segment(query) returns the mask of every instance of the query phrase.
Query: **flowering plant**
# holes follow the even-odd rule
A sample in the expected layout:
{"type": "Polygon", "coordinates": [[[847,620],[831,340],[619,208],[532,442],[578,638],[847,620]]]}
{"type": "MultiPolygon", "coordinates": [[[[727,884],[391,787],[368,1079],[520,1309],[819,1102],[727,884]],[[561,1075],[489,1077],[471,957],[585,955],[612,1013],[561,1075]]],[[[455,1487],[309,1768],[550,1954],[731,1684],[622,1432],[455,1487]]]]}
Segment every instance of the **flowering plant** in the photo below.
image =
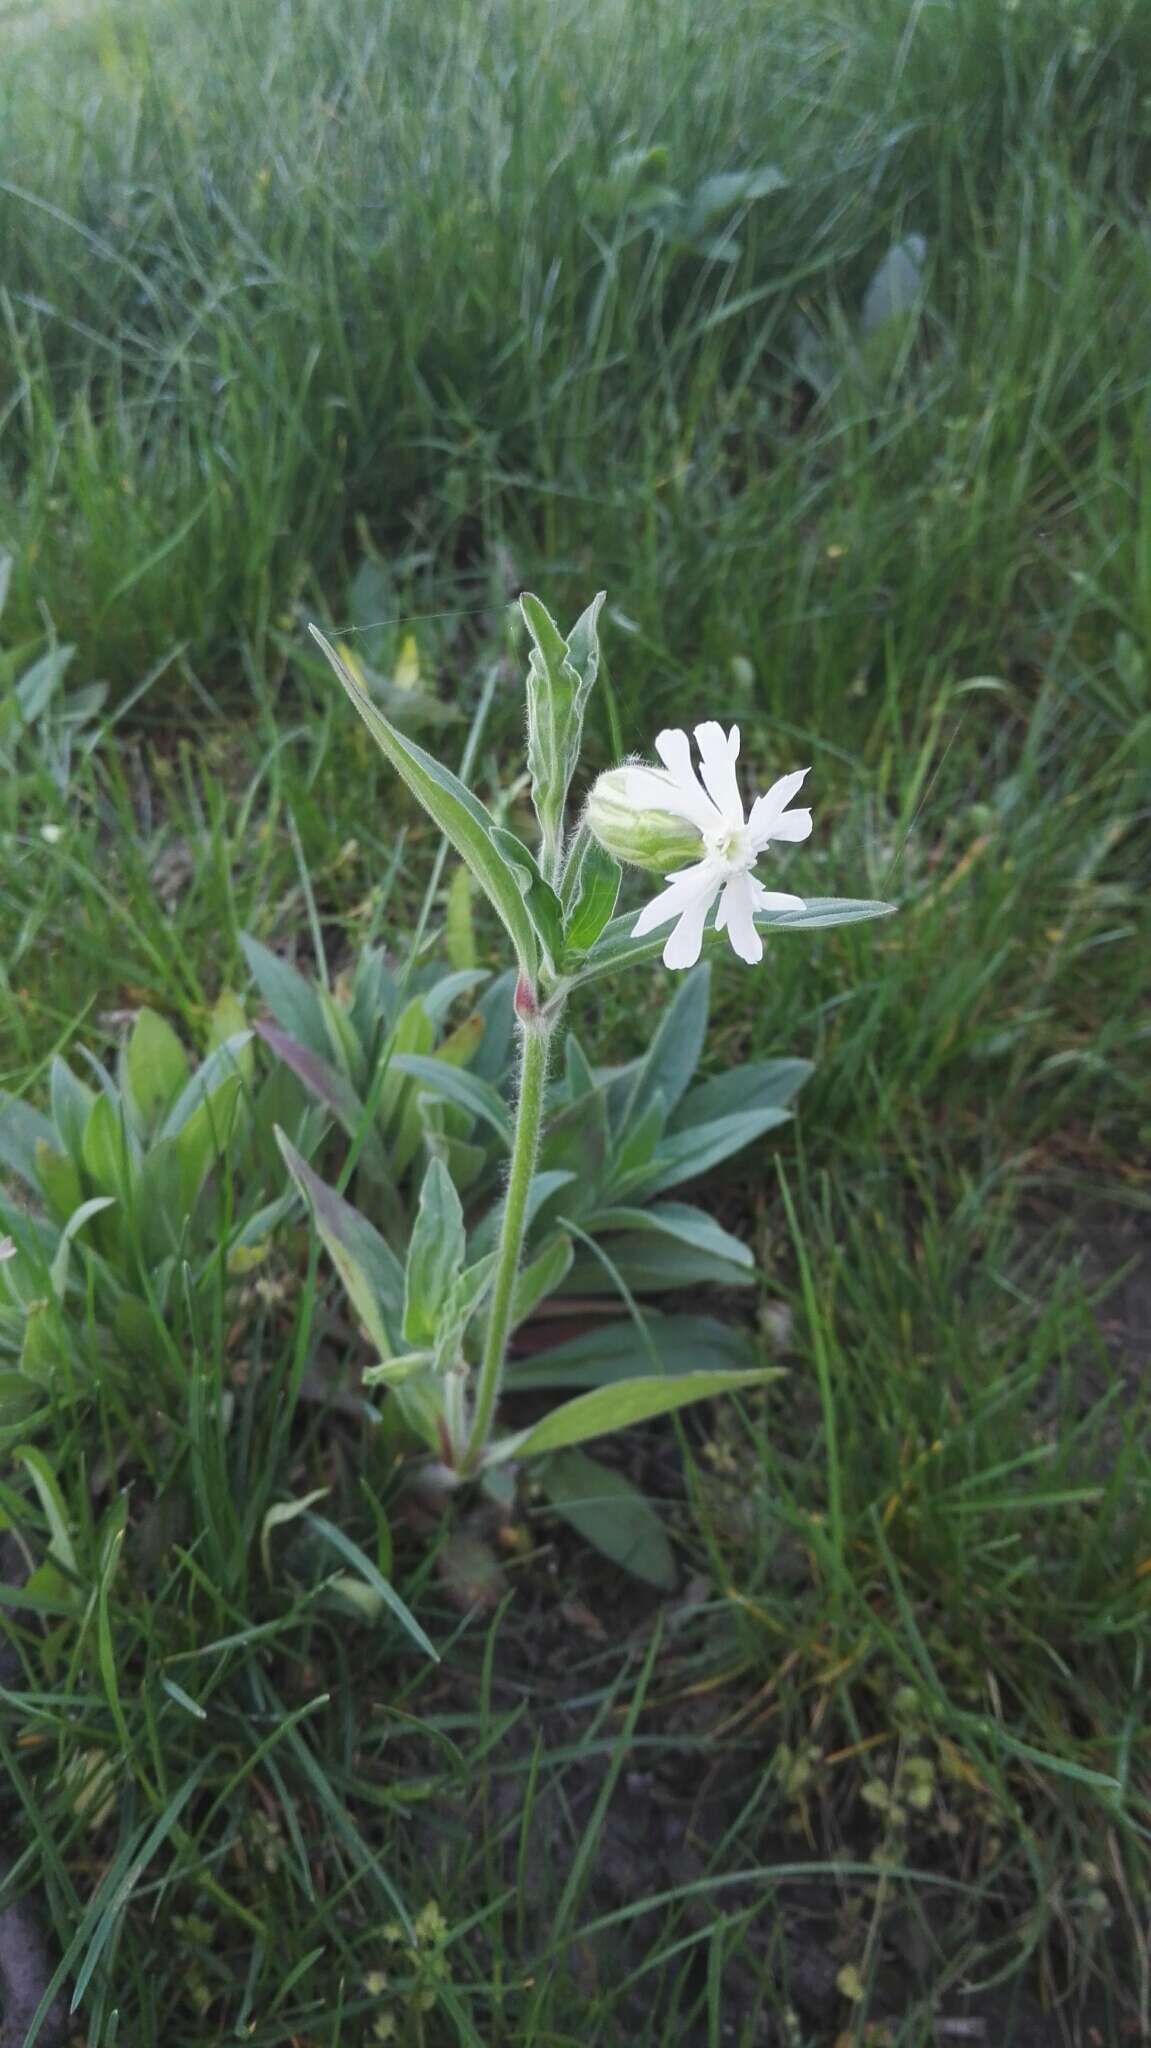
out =
{"type": "Polygon", "coordinates": [[[663,953],[664,964],[673,970],[692,966],[699,959],[707,913],[719,895],[715,930],[726,930],[736,955],[752,965],[763,959],[763,941],[755,923],[756,912],[805,912],[806,904],[797,896],[767,890],[751,871],[769,843],[806,840],[813,827],[810,809],[787,809],[806,777],[806,768],[783,777],[755,801],[746,819],[735,770],[741,736],[736,725],[725,735],[721,726],[711,720],[694,729],[702,767],[702,785],[692,764],[690,742],[682,730],[663,730],[654,745],[664,765],[662,771],[634,763],[600,778],[588,806],[588,825],[601,844],[634,862],[636,845],[645,854],[639,865],[649,866],[648,849],[664,845],[674,857],[667,888],[641,911],[632,930],[640,938],[675,920],[663,953]],[[677,856],[689,850],[698,857],[680,872],[677,856]]]}
{"type": "MultiPolygon", "coordinates": [[[[565,638],[539,600],[526,593],[519,602],[532,642],[527,683],[528,766],[539,837],[535,850],[495,819],[467,785],[386,718],[333,647],[311,628],[352,703],[388,760],[460,856],[500,917],[515,957],[514,1013],[519,1041],[519,1070],[506,1185],[494,1219],[469,1237],[459,1194],[442,1156],[432,1149],[403,1266],[385,1242],[284,1143],[285,1156],[379,1358],[365,1379],[394,1390],[435,1456],[445,1486],[478,1477],[489,1484],[514,1461],[554,1456],[627,1424],[768,1378],[763,1370],[691,1370],[620,1379],[579,1394],[524,1430],[502,1434],[497,1421],[510,1335],[540,1277],[522,1258],[531,1220],[550,1190],[539,1162],[549,1063],[557,1028],[569,998],[594,980],[659,955],[672,967],[687,967],[728,940],[743,960],[760,960],[764,936],[777,929],[809,929],[882,915],[888,904],[835,899],[808,900],[768,890],[752,871],[769,845],[803,840],[811,831],[810,811],[789,808],[807,771],[787,775],[744,811],[736,775],[739,733],[710,722],[697,726],[698,776],[685,732],[662,731],[655,742],[661,768],[630,761],[598,779],[575,831],[568,830],[568,802],[580,755],[584,711],[598,668],[600,594],[565,638]],[[666,888],[639,913],[615,914],[625,864],[664,870],[666,888]]],[[[659,1092],[644,1112],[658,1124],[667,1113],[659,1092]]]]}

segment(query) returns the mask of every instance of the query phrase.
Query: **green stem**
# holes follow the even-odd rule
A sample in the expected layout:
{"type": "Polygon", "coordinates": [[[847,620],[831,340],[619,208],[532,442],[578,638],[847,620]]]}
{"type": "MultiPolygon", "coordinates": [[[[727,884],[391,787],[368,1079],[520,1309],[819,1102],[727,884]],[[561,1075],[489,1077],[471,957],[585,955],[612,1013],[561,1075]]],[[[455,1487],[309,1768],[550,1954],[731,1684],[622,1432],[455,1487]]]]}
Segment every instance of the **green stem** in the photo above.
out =
{"type": "Polygon", "coordinates": [[[522,1024],[522,1057],[514,1139],[497,1256],[497,1264],[470,1433],[462,1464],[463,1472],[474,1471],[486,1447],[499,1398],[512,1315],[514,1294],[525,1234],[527,1208],[543,1116],[550,1042],[554,1023],[538,1013],[522,1024]]]}

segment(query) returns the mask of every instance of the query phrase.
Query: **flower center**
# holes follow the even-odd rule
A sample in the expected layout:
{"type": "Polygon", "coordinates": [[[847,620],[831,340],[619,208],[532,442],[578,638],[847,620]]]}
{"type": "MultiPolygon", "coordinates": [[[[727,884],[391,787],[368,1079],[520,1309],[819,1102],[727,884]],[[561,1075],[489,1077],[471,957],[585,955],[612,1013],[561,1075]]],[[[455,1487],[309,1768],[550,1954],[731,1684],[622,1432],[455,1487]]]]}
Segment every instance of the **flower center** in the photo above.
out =
{"type": "Polygon", "coordinates": [[[703,834],[705,847],[710,855],[722,861],[731,873],[745,872],[754,867],[758,853],[750,843],[750,836],[746,825],[726,821],[703,834]]]}

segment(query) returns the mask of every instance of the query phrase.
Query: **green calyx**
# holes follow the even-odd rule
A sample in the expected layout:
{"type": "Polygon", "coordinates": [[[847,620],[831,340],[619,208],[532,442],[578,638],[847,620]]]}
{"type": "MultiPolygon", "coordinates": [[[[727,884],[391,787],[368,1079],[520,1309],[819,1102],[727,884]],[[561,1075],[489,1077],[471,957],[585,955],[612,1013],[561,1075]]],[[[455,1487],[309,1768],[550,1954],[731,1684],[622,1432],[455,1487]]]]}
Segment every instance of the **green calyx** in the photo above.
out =
{"type": "Polygon", "coordinates": [[[597,843],[620,862],[653,872],[670,873],[702,857],[703,843],[699,830],[689,822],[662,810],[637,808],[628,796],[628,770],[619,767],[601,774],[590,793],[584,819],[597,843]]]}

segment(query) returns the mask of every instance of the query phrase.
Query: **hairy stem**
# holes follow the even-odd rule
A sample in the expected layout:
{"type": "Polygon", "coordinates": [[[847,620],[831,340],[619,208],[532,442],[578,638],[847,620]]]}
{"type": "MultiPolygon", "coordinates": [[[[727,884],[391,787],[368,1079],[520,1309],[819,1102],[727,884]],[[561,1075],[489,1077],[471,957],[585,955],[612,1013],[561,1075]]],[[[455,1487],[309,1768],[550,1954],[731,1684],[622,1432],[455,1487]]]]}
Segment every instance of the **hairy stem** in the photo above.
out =
{"type": "Polygon", "coordinates": [[[475,1470],[487,1443],[499,1398],[512,1315],[514,1293],[524,1241],[528,1203],[543,1116],[548,1059],[554,1021],[537,1014],[522,1021],[522,1057],[514,1139],[497,1256],[497,1264],[470,1434],[462,1466],[463,1471],[475,1470]]]}

